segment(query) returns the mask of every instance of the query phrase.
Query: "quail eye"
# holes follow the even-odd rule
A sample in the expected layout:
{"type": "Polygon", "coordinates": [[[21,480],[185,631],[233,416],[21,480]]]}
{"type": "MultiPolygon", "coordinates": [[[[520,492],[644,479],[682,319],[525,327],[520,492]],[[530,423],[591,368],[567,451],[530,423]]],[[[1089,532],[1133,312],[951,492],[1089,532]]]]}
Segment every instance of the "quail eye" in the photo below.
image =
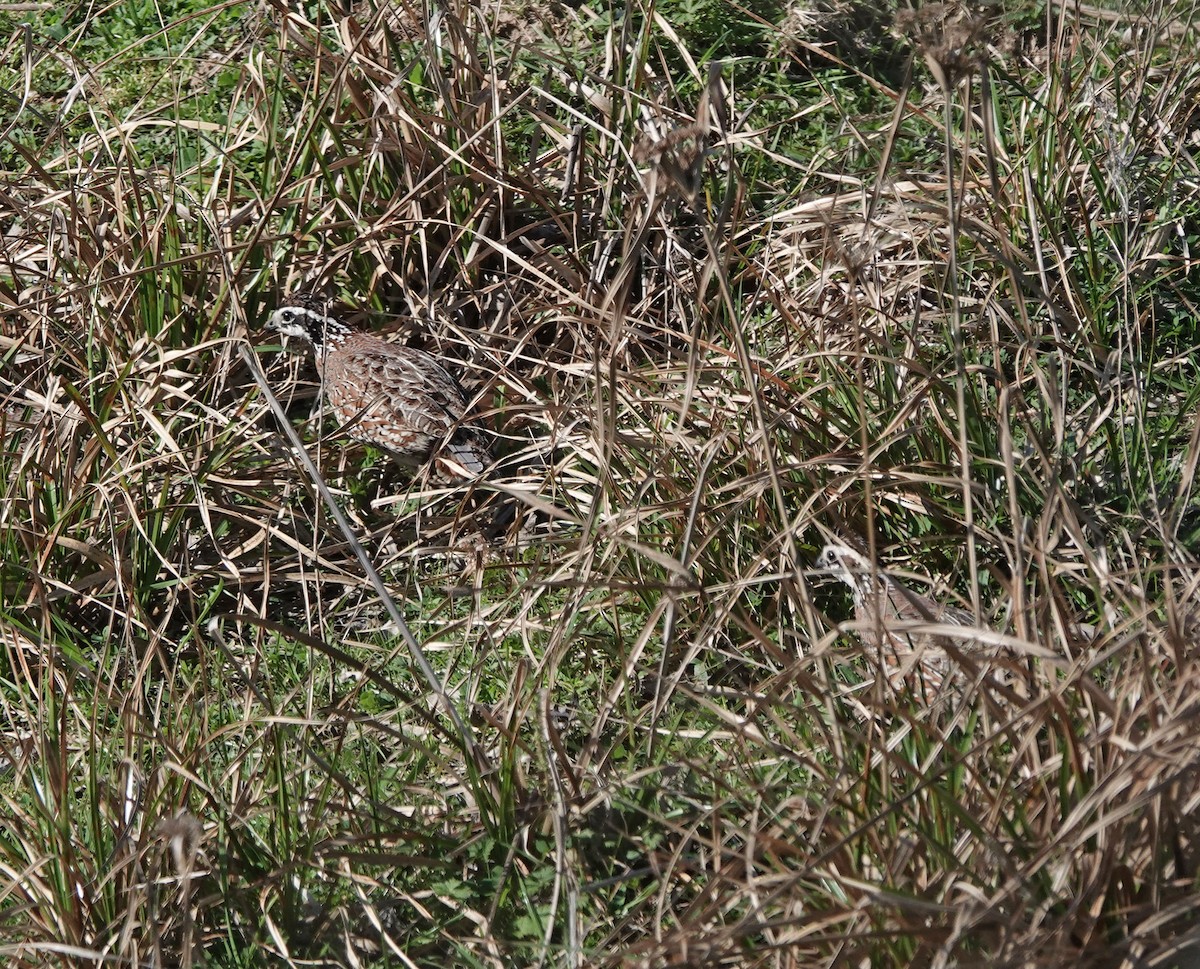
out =
{"type": "Polygon", "coordinates": [[[281,317],[284,323],[290,323],[293,321],[295,314],[291,309],[284,309],[281,313],[281,317]]]}

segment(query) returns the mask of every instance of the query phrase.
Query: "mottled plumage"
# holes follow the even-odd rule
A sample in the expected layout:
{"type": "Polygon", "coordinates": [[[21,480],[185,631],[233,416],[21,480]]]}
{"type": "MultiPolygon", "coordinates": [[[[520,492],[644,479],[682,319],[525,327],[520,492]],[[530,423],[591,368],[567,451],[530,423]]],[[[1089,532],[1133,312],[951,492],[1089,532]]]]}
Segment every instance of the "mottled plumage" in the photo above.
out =
{"type": "Polygon", "coordinates": [[[287,297],[271,317],[271,325],[284,334],[300,338],[312,345],[326,398],[335,417],[352,438],[387,449],[404,463],[417,464],[433,459],[436,469],[452,478],[482,474],[493,461],[482,430],[464,420],[468,402],[462,388],[433,354],[389,342],[378,336],[353,329],[345,321],[341,309],[312,294],[300,293],[287,297]]]}
{"type": "Polygon", "coordinates": [[[974,651],[968,635],[961,638],[914,631],[914,626],[936,624],[969,627],[976,626],[973,617],[964,611],[938,602],[906,587],[877,568],[865,557],[847,546],[831,544],[824,547],[817,560],[817,567],[832,572],[853,589],[857,629],[865,644],[880,651],[882,663],[893,686],[900,686],[912,672],[919,669],[925,687],[935,691],[952,666],[945,650],[947,645],[960,651],[974,651]]]}

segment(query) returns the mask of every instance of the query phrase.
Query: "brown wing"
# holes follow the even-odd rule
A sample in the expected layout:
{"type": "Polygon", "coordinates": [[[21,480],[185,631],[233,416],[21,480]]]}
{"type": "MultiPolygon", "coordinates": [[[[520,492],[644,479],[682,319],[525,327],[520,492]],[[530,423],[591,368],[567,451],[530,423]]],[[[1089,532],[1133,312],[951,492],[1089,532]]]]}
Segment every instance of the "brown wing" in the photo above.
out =
{"type": "MultiPolygon", "coordinates": [[[[411,372],[419,373],[424,381],[424,392],[415,405],[404,401],[396,417],[404,417],[427,428],[429,436],[428,450],[446,444],[439,456],[449,459],[473,475],[481,474],[493,461],[483,432],[476,426],[465,420],[467,398],[460,385],[434,356],[420,350],[405,348],[388,365],[398,380],[411,372]],[[446,442],[446,433],[451,433],[450,441],[446,442]]],[[[451,477],[459,477],[457,471],[452,471],[451,477]]],[[[442,471],[451,470],[440,464],[442,471]]]]}
{"type": "MultiPolygon", "coordinates": [[[[466,398],[460,386],[432,355],[417,349],[391,345],[375,338],[353,339],[329,359],[324,372],[329,402],[339,423],[346,424],[351,437],[382,446],[409,460],[422,461],[440,444],[453,427],[461,428],[454,438],[471,439],[461,422],[466,408],[466,398]]],[[[462,458],[450,455],[472,472],[482,471],[491,459],[481,441],[479,446],[466,446],[462,458]]]]}
{"type": "Polygon", "coordinates": [[[901,619],[917,622],[942,623],[950,625],[973,626],[974,621],[970,614],[955,607],[939,603],[925,595],[916,592],[894,580],[886,578],[888,597],[892,614],[901,619]]]}
{"type": "Polygon", "coordinates": [[[886,577],[888,606],[897,626],[881,630],[881,641],[891,653],[891,660],[895,668],[888,678],[898,687],[903,683],[909,684],[909,674],[916,670],[921,672],[921,685],[924,690],[936,692],[948,675],[953,682],[961,685],[963,673],[952,662],[947,649],[979,654],[986,650],[969,639],[931,634],[908,634],[903,629],[904,623],[935,623],[973,628],[976,624],[972,615],[961,609],[938,602],[886,577]]]}

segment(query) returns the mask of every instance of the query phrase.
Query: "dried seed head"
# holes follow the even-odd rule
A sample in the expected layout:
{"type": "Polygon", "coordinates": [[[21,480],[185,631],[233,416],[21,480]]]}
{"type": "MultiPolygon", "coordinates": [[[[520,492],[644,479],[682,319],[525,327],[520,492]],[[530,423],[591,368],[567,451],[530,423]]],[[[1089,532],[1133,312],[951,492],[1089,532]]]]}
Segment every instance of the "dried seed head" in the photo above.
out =
{"type": "Polygon", "coordinates": [[[995,15],[985,10],[973,9],[963,4],[934,3],[898,12],[895,23],[897,32],[910,38],[921,52],[940,87],[948,94],[956,87],[960,80],[982,67],[986,61],[989,38],[994,31],[995,15]]]}

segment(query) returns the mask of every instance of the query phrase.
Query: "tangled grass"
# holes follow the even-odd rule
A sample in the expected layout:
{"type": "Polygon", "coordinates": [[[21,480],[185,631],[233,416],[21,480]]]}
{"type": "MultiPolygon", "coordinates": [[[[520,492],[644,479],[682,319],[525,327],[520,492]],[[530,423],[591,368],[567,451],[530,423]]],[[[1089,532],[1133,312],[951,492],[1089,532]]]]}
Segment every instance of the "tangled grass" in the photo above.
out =
{"type": "Polygon", "coordinates": [[[372,6],[217,8],[165,17],[103,63],[82,59],[114,10],[65,18],[55,43],[15,28],[4,60],[18,98],[0,175],[3,424],[0,949],[13,965],[801,965],[1168,966],[1195,960],[1198,666],[1196,222],[1200,78],[1192,9],[1113,14],[1074,5],[997,21],[941,4],[898,19],[915,67],[893,83],[793,34],[780,62],[746,54],[708,67],[690,26],[644,9],[372,6]],[[375,313],[375,325],[451,359],[505,455],[498,477],[465,494],[398,471],[323,424],[311,372],[261,328],[277,294],[302,284],[343,295],[375,313]],[[887,684],[838,587],[810,566],[828,539],[848,539],[922,590],[970,609],[993,652],[959,656],[958,687],[937,701],[887,684]],[[526,510],[499,541],[472,536],[476,492],[498,491],[526,510]],[[271,396],[304,434],[312,475],[283,433],[271,396]]]}

